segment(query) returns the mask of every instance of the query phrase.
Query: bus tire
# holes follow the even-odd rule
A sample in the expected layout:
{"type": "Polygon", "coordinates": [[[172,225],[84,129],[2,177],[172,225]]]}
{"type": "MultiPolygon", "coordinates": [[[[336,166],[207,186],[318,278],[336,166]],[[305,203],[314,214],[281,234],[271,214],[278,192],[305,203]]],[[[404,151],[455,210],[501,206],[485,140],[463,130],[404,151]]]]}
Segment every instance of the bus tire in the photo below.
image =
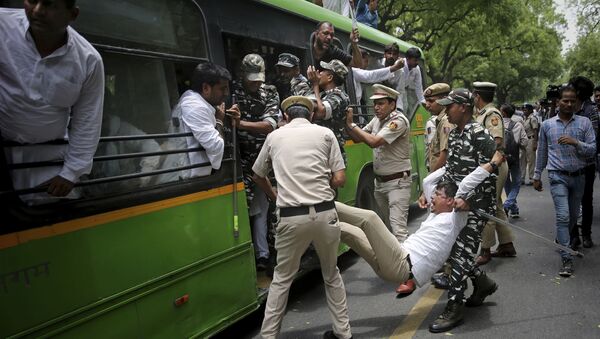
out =
{"type": "Polygon", "coordinates": [[[367,167],[365,167],[361,173],[357,187],[355,205],[360,208],[377,211],[377,208],[374,196],[374,173],[371,165],[367,167]]]}

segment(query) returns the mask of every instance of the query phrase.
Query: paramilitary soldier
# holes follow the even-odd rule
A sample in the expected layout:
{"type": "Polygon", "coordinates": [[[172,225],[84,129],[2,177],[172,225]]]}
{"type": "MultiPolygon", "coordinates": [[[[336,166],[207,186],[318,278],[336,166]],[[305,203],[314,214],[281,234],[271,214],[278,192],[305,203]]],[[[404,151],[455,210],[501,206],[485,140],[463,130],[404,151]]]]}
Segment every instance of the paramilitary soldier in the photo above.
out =
{"type": "MultiPolygon", "coordinates": [[[[355,142],[363,142],[373,149],[373,166],[375,177],[374,197],[379,210],[382,214],[382,218],[399,242],[404,242],[408,236],[407,221],[412,179],[410,172],[411,167],[410,158],[410,125],[409,121],[402,112],[396,109],[396,102],[399,98],[399,92],[380,84],[374,84],[373,89],[373,94],[370,98],[374,103],[375,116],[362,130],[354,123],[352,109],[348,109],[346,116],[346,125],[348,133],[355,142]]],[[[415,288],[414,282],[410,280],[398,287],[397,292],[403,294],[412,292],[415,288]]]]}
{"type": "Polygon", "coordinates": [[[340,148],[345,161],[346,161],[344,146],[345,140],[343,134],[345,124],[346,110],[349,104],[349,97],[340,86],[344,84],[345,78],[348,73],[348,68],[340,61],[336,59],[327,62],[321,62],[320,65],[322,69],[320,72],[310,65],[307,71],[307,75],[312,87],[315,97],[316,102],[314,116],[313,118],[316,123],[333,131],[339,143],[340,148]]]}
{"type": "Polygon", "coordinates": [[[300,72],[300,59],[296,56],[290,53],[281,53],[278,57],[278,61],[276,64],[277,77],[273,83],[277,89],[280,101],[284,100],[290,96],[295,95],[306,96],[311,90],[307,80],[300,72]]]}
{"type": "Polygon", "coordinates": [[[449,85],[444,83],[437,83],[430,86],[425,90],[424,94],[427,110],[434,116],[436,116],[435,123],[435,130],[431,141],[429,145],[429,156],[430,172],[433,172],[445,165],[447,157],[448,147],[448,136],[450,132],[455,126],[449,122],[446,113],[445,107],[437,103],[436,100],[443,98],[449,93],[451,89],[449,85]]]}
{"type": "Polygon", "coordinates": [[[524,123],[525,132],[529,140],[526,149],[526,154],[525,161],[521,161],[522,167],[522,183],[524,183],[527,176],[528,182],[532,184],[535,169],[537,145],[538,143],[539,127],[540,127],[538,118],[533,113],[533,106],[530,104],[524,104],[524,113],[526,117],[524,123]]]}
{"type": "Polygon", "coordinates": [[[265,194],[261,189],[255,186],[252,177],[252,166],[262,147],[267,135],[277,127],[279,113],[279,99],[275,86],[264,85],[265,77],[265,66],[263,58],[256,54],[248,54],[243,59],[241,69],[243,74],[241,80],[233,82],[233,95],[239,109],[238,116],[235,120],[238,132],[238,140],[243,176],[250,216],[254,216],[253,221],[253,239],[257,252],[257,268],[266,268],[269,253],[267,238],[267,224],[269,204],[265,194]]]}
{"type": "Polygon", "coordinates": [[[345,183],[345,166],[338,144],[332,131],[326,128],[310,123],[313,107],[311,100],[305,97],[293,96],[283,101],[282,108],[285,112],[288,124],[268,135],[264,145],[253,167],[255,181],[279,207],[280,219],[276,229],[277,264],[269,290],[261,332],[263,338],[274,338],[278,335],[287,302],[290,287],[298,270],[301,256],[312,242],[319,258],[323,278],[326,290],[328,307],[333,320],[333,331],[326,331],[324,338],[352,338],[351,334],[344,285],[337,266],[337,252],[340,239],[340,228],[334,200],[335,194],[334,189],[345,183]],[[278,187],[276,194],[267,177],[272,167],[278,187]]]}
{"type": "MultiPolygon", "coordinates": [[[[475,254],[478,248],[485,220],[472,212],[469,212],[467,224],[460,233],[452,249],[449,259],[452,268],[450,278],[450,288],[448,292],[448,303],[443,313],[429,326],[429,330],[435,333],[447,331],[461,323],[465,306],[478,306],[482,304],[485,297],[496,291],[498,285],[475,266],[475,254]],[[473,294],[466,300],[464,295],[467,286],[466,276],[471,277],[474,288],[473,294]]],[[[458,183],[467,175],[482,164],[489,163],[494,169],[499,165],[491,161],[493,155],[496,150],[496,146],[493,139],[485,128],[478,123],[473,121],[473,96],[467,89],[461,88],[451,91],[447,97],[437,101],[441,105],[445,106],[449,122],[455,124],[456,128],[450,132],[448,142],[448,158],[445,166],[446,172],[441,181],[451,181],[458,183]]],[[[480,209],[490,213],[495,213],[495,173],[486,179],[467,197],[467,201],[473,209],[480,209]]],[[[418,201],[422,205],[427,204],[423,195],[418,201]]]]}
{"type": "MultiPolygon", "coordinates": [[[[492,102],[496,88],[496,84],[489,82],[473,82],[474,92],[475,107],[480,111],[474,115],[477,122],[478,122],[488,130],[494,139],[498,150],[503,152],[504,148],[504,125],[502,115],[492,102]]],[[[509,257],[515,256],[516,252],[513,243],[514,237],[509,227],[492,221],[488,221],[483,231],[481,247],[481,251],[476,261],[478,265],[483,265],[489,262],[492,256],[509,257]],[[491,248],[496,242],[496,234],[497,232],[499,245],[494,253],[491,253],[491,248]]],[[[507,162],[503,162],[499,167],[496,183],[496,211],[492,214],[503,220],[507,220],[507,216],[504,210],[501,197],[501,193],[507,178],[508,172],[508,167],[507,162]]]]}

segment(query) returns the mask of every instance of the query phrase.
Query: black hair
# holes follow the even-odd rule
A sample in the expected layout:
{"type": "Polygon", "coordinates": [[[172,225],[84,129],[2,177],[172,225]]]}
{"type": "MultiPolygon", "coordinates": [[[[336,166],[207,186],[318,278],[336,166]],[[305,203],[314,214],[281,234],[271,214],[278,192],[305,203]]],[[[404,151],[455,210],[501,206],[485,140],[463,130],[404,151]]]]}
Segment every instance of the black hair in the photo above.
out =
{"type": "Polygon", "coordinates": [[[421,54],[418,48],[414,47],[410,47],[406,52],[406,58],[415,58],[419,59],[421,58],[421,54]]]}
{"type": "Polygon", "coordinates": [[[514,115],[515,111],[515,109],[514,105],[508,103],[504,103],[506,104],[501,105],[500,110],[505,113],[510,118],[514,115]]]}
{"type": "Polygon", "coordinates": [[[577,76],[570,79],[569,82],[576,90],[577,97],[580,101],[584,101],[588,99],[593,95],[594,87],[594,83],[588,78],[581,76],[577,76]]]}
{"type": "Polygon", "coordinates": [[[574,92],[577,96],[577,91],[575,87],[572,84],[568,83],[568,84],[561,86],[559,90],[559,99],[562,99],[563,93],[566,92],[574,92]]]}
{"type": "Polygon", "coordinates": [[[387,45],[385,45],[384,50],[385,53],[389,52],[393,52],[400,53],[400,51],[399,47],[397,43],[394,42],[387,45]]]}
{"type": "Polygon", "coordinates": [[[492,91],[482,91],[474,90],[474,93],[479,95],[486,103],[489,103],[493,101],[494,97],[494,92],[492,91]]]}
{"type": "Polygon", "coordinates": [[[441,190],[443,190],[445,194],[448,198],[454,198],[457,192],[458,188],[458,187],[455,182],[449,181],[441,181],[436,185],[436,189],[441,190]]]}
{"type": "Polygon", "coordinates": [[[332,27],[334,27],[332,23],[328,21],[319,21],[317,25],[315,31],[319,31],[321,29],[322,25],[326,24],[332,27]]]}
{"type": "Polygon", "coordinates": [[[64,0],[66,8],[68,9],[72,9],[74,8],[76,4],[76,0],[64,0]]]}
{"type": "Polygon", "coordinates": [[[209,86],[213,86],[222,80],[231,81],[231,76],[228,70],[221,66],[210,62],[205,62],[197,65],[193,72],[191,79],[191,89],[197,92],[200,92],[204,83],[208,84],[209,86]]]}
{"type": "Polygon", "coordinates": [[[288,107],[285,113],[286,113],[290,121],[296,118],[301,118],[310,119],[311,112],[309,111],[307,107],[299,105],[295,105],[288,107]]]}
{"type": "Polygon", "coordinates": [[[594,89],[595,93],[597,91],[600,91],[600,85],[597,85],[594,89]]]}

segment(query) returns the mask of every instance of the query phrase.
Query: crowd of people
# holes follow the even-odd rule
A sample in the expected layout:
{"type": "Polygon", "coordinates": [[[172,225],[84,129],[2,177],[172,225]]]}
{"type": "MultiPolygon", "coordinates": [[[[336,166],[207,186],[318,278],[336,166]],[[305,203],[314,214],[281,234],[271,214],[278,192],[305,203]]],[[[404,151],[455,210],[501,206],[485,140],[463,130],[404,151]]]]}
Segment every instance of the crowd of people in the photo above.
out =
{"type": "MultiPolygon", "coordinates": [[[[188,177],[203,176],[221,167],[226,133],[236,131],[242,170],[253,234],[258,269],[265,269],[272,262],[276,262],[261,333],[267,339],[278,335],[290,287],[300,264],[300,257],[312,243],[319,257],[334,329],[325,333],[326,338],[352,338],[344,286],[336,264],[338,243],[342,240],[363,257],[381,278],[398,283],[397,293],[408,293],[432,280],[437,287],[449,289],[446,310],[429,326],[430,332],[444,332],[463,322],[464,307],[479,307],[499,286],[480,268],[493,258],[517,256],[511,228],[487,219],[477,212],[482,211],[504,220],[519,217],[518,195],[521,184],[529,184],[542,191],[542,172],[546,169],[556,212],[556,242],[567,247],[592,247],[591,231],[593,183],[596,171],[600,91],[588,78],[577,77],[559,88],[547,103],[517,107],[507,102],[498,108],[493,104],[496,85],[490,82],[474,82],[472,88],[452,88],[446,83],[434,83],[423,90],[418,48],[408,49],[403,59],[397,44],[386,45],[380,69],[367,70],[368,52],[358,47],[359,35],[356,29],[351,32],[352,55],[333,46],[334,24],[321,21],[315,29],[310,67],[302,74],[300,57],[287,52],[279,55],[274,84],[266,84],[265,63],[260,54],[248,54],[242,60],[240,78],[233,79],[228,69],[207,61],[194,68],[189,89],[183,93],[172,112],[173,132],[189,132],[184,148],[202,147],[204,151],[184,153],[183,164],[211,163],[208,167],[190,169],[188,177]],[[430,214],[415,234],[408,234],[407,221],[412,181],[410,155],[411,143],[406,92],[413,91],[418,100],[433,116],[427,125],[428,175],[423,181],[423,193],[417,202],[423,208],[430,208],[430,214]],[[344,151],[345,135],[373,149],[374,197],[380,214],[334,202],[336,188],[344,184],[347,159],[344,151]],[[371,100],[375,116],[362,128],[343,86],[349,73],[353,72],[357,99],[365,101],[361,84],[374,83],[371,100]],[[267,240],[270,203],[277,206],[279,216],[275,229],[276,261],[272,257],[267,240]],[[474,292],[466,298],[467,278],[471,278],[474,292]],[[229,108],[223,103],[230,94],[235,99],[229,108]],[[277,189],[273,188],[269,173],[273,173],[277,189]],[[507,199],[502,203],[501,191],[506,191],[507,199]],[[581,205],[582,223],[577,225],[581,205]]],[[[48,196],[67,196],[81,175],[89,173],[101,130],[104,83],[102,59],[92,46],[68,25],[79,14],[74,1],[62,0],[50,7],[44,2],[25,2],[25,10],[1,9],[2,37],[15,43],[0,48],[8,61],[0,64],[0,73],[5,75],[0,83],[0,131],[7,148],[7,163],[42,160],[60,153],[64,166],[38,169],[12,178],[15,189],[46,185],[48,196]],[[32,154],[18,145],[41,143],[55,151],[32,154]],[[43,144],[63,137],[68,134],[67,145],[43,144]],[[68,83],[61,75],[67,67],[72,77],[68,83]]],[[[377,25],[376,0],[357,2],[357,17],[366,10],[366,20],[377,25]]],[[[561,251],[560,276],[571,276],[574,263],[569,252],[561,251]]],[[[115,128],[127,128],[108,115],[104,120],[115,128]]],[[[157,160],[148,157],[146,165],[152,169],[157,160]]]]}

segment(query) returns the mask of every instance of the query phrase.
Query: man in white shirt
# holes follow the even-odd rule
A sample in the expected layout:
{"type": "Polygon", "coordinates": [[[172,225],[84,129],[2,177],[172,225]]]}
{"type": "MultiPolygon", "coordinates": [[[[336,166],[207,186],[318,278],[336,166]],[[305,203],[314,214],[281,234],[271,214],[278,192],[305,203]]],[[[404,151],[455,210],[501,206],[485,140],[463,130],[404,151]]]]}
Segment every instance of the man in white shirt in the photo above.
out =
{"type": "Polygon", "coordinates": [[[203,147],[203,151],[174,154],[168,156],[164,163],[163,168],[175,168],[183,166],[204,164],[190,170],[167,173],[162,175],[156,181],[160,183],[192,177],[209,175],[213,169],[220,169],[224,151],[223,122],[225,116],[224,103],[225,97],[229,95],[229,83],[231,76],[228,70],[211,62],[205,62],[197,66],[194,70],[191,81],[191,89],[184,92],[172,113],[170,133],[192,133],[194,137],[175,138],[170,141],[169,149],[185,149],[203,147]]]}
{"type": "Polygon", "coordinates": [[[417,48],[413,47],[408,49],[405,54],[407,58],[400,58],[399,46],[393,42],[392,44],[385,46],[383,64],[385,66],[389,66],[395,62],[399,58],[403,60],[404,67],[399,71],[395,72],[393,76],[388,81],[392,88],[399,92],[402,99],[397,101],[397,109],[402,110],[408,117],[412,114],[414,107],[408,107],[408,95],[409,91],[414,93],[417,103],[421,104],[425,103],[422,80],[421,69],[418,63],[421,57],[421,53],[417,48]]]}
{"type": "MultiPolygon", "coordinates": [[[[366,260],[378,276],[385,280],[397,283],[405,282],[413,276],[418,286],[423,286],[442,265],[448,257],[458,235],[467,222],[469,206],[466,201],[468,194],[489,176],[493,169],[490,164],[483,164],[463,179],[457,189],[455,183],[439,182],[446,170],[442,167],[425,178],[423,184],[426,199],[431,208],[431,213],[416,232],[401,243],[388,231],[385,225],[375,212],[352,207],[336,202],[336,207],[340,220],[341,235],[341,240],[366,260]]],[[[479,302],[496,290],[497,286],[493,281],[488,288],[494,291],[480,289],[474,293],[474,298],[480,298],[479,302]]],[[[499,163],[503,162],[503,154],[496,152],[491,162],[499,163]]],[[[486,279],[485,274],[480,271],[481,279],[486,279]]]]}
{"type": "Polygon", "coordinates": [[[362,83],[369,84],[382,82],[392,77],[394,73],[399,70],[404,66],[403,59],[397,59],[391,66],[383,68],[371,70],[368,70],[369,58],[369,54],[367,50],[361,48],[362,64],[360,68],[352,67],[356,98],[356,102],[360,103],[362,98],[363,92],[362,83]]]}
{"type": "Polygon", "coordinates": [[[50,202],[55,197],[76,197],[71,192],[81,175],[89,173],[100,135],[104,92],[104,72],[101,57],[91,44],[68,25],[77,18],[79,11],[74,0],[38,1],[25,0],[23,9],[0,9],[0,38],[3,42],[0,48],[2,59],[0,63],[0,131],[8,164],[63,160],[61,165],[11,170],[14,190],[43,186],[47,193],[29,195],[20,197],[30,203],[50,202]]]}

